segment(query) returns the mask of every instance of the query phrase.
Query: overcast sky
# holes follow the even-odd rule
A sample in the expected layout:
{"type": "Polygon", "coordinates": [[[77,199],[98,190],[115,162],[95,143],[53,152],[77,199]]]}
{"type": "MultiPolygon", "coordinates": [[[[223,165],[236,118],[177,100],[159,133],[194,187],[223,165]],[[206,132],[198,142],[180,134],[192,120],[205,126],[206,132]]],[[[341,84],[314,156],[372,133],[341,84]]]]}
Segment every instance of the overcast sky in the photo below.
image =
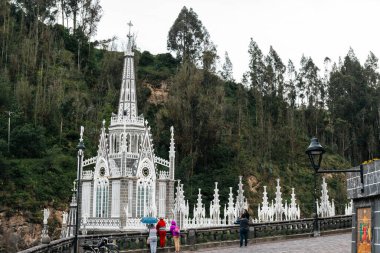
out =
{"type": "Polygon", "coordinates": [[[370,51],[380,58],[380,1],[374,0],[100,0],[104,13],[99,25],[96,39],[104,39],[116,36],[125,43],[128,30],[127,23],[131,20],[133,24],[132,30],[137,36],[137,45],[140,50],[147,50],[154,54],[167,52],[167,38],[168,32],[183,6],[190,7],[197,13],[199,18],[210,34],[211,40],[216,44],[221,63],[224,59],[224,52],[227,51],[233,64],[234,79],[240,81],[243,73],[248,70],[248,47],[251,37],[256,41],[264,54],[268,53],[271,44],[277,52],[286,66],[290,58],[298,68],[301,55],[311,56],[320,69],[323,69],[323,61],[326,56],[336,63],[339,56],[344,57],[351,46],[359,59],[363,64],[370,51]]]}

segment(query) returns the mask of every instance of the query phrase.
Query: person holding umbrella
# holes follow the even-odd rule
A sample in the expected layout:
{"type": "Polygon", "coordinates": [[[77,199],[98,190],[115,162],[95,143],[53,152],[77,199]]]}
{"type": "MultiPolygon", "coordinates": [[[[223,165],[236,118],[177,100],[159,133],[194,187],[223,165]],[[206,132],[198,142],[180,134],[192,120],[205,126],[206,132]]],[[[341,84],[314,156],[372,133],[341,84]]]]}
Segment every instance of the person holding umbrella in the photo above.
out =
{"type": "Polygon", "coordinates": [[[148,240],[150,248],[150,252],[152,253],[156,253],[157,247],[157,231],[154,225],[153,224],[149,224],[148,233],[148,240]]]}
{"type": "Polygon", "coordinates": [[[158,222],[156,226],[156,227],[160,241],[160,246],[161,248],[165,247],[166,237],[166,223],[163,218],[164,217],[160,217],[158,222]]]}

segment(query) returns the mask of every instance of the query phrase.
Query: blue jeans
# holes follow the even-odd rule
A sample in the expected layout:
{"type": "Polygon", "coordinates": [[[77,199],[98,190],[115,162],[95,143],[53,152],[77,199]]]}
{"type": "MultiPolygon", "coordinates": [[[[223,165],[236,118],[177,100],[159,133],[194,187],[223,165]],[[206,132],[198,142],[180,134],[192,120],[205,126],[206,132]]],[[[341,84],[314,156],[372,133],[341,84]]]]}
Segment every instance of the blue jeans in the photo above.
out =
{"type": "Polygon", "coordinates": [[[157,249],[157,237],[154,237],[150,238],[150,245],[149,243],[150,248],[150,252],[152,253],[156,253],[157,249]]]}
{"type": "Polygon", "coordinates": [[[240,247],[242,247],[243,243],[243,238],[245,241],[245,246],[247,246],[248,236],[248,230],[244,229],[240,229],[240,247]]]}

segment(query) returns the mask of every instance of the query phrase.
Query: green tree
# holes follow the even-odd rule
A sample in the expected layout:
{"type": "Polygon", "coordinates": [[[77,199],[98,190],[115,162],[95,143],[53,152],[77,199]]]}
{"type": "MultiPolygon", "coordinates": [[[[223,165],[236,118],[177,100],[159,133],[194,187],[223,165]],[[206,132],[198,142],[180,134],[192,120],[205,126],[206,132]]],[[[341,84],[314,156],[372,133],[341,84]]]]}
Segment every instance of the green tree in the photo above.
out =
{"type": "Polygon", "coordinates": [[[234,82],[233,73],[233,65],[231,61],[227,52],[225,52],[225,56],[223,66],[222,64],[222,69],[220,72],[220,74],[223,80],[225,81],[229,81],[234,82]]]}
{"type": "Polygon", "coordinates": [[[22,158],[26,158],[41,157],[44,153],[46,148],[45,144],[46,145],[44,133],[44,129],[41,127],[36,127],[30,124],[26,124],[22,126],[15,127],[12,131],[11,153],[18,157],[22,158]]]}
{"type": "Polygon", "coordinates": [[[195,63],[199,61],[205,50],[210,43],[209,39],[209,35],[206,29],[198,18],[198,15],[194,12],[192,8],[188,9],[184,6],[169,31],[167,45],[168,49],[177,53],[177,57],[183,61],[190,60],[195,63]]]}
{"type": "Polygon", "coordinates": [[[249,78],[250,86],[260,92],[263,92],[264,88],[264,81],[263,83],[264,77],[265,67],[263,59],[263,56],[262,52],[256,42],[255,42],[251,37],[248,51],[249,55],[249,78]]]}

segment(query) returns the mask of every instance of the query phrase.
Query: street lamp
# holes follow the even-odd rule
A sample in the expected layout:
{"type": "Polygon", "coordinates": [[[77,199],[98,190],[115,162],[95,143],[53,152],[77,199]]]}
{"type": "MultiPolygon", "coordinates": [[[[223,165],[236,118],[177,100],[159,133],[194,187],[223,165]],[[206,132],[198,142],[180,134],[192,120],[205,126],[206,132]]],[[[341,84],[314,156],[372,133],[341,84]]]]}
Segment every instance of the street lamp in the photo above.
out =
{"type": "Polygon", "coordinates": [[[325,153],[325,149],[322,147],[317,138],[316,139],[315,137],[311,139],[311,142],[309,146],[306,151],[306,155],[307,154],[309,158],[313,168],[316,172],[319,170],[322,159],[323,154],[325,153]]]}
{"type": "Polygon", "coordinates": [[[79,214],[80,208],[79,208],[81,201],[80,195],[81,181],[81,172],[82,166],[83,154],[85,147],[83,141],[83,134],[84,128],[85,127],[81,126],[80,137],[79,142],[76,148],[78,151],[78,156],[77,154],[78,159],[77,178],[77,184],[76,197],[77,201],[76,214],[76,224],[74,246],[74,253],[78,253],[78,237],[80,225],[80,212],[79,214]]]}
{"type": "Polygon", "coordinates": [[[321,146],[317,138],[312,138],[309,146],[306,151],[306,153],[308,156],[310,160],[312,166],[314,170],[314,190],[313,195],[314,199],[314,203],[313,207],[314,211],[313,232],[314,237],[319,236],[320,234],[318,218],[317,205],[317,175],[322,159],[323,155],[325,152],[324,148],[321,146]]]}
{"type": "Polygon", "coordinates": [[[356,172],[360,173],[362,188],[362,192],[364,191],[363,176],[363,167],[364,166],[360,165],[360,169],[347,169],[343,170],[331,169],[320,169],[321,162],[324,154],[325,150],[319,142],[317,138],[313,137],[308,148],[307,148],[305,152],[308,156],[312,167],[314,170],[314,214],[313,229],[313,233],[314,237],[318,236],[320,235],[320,231],[318,219],[317,206],[317,173],[339,173],[356,172]]]}

